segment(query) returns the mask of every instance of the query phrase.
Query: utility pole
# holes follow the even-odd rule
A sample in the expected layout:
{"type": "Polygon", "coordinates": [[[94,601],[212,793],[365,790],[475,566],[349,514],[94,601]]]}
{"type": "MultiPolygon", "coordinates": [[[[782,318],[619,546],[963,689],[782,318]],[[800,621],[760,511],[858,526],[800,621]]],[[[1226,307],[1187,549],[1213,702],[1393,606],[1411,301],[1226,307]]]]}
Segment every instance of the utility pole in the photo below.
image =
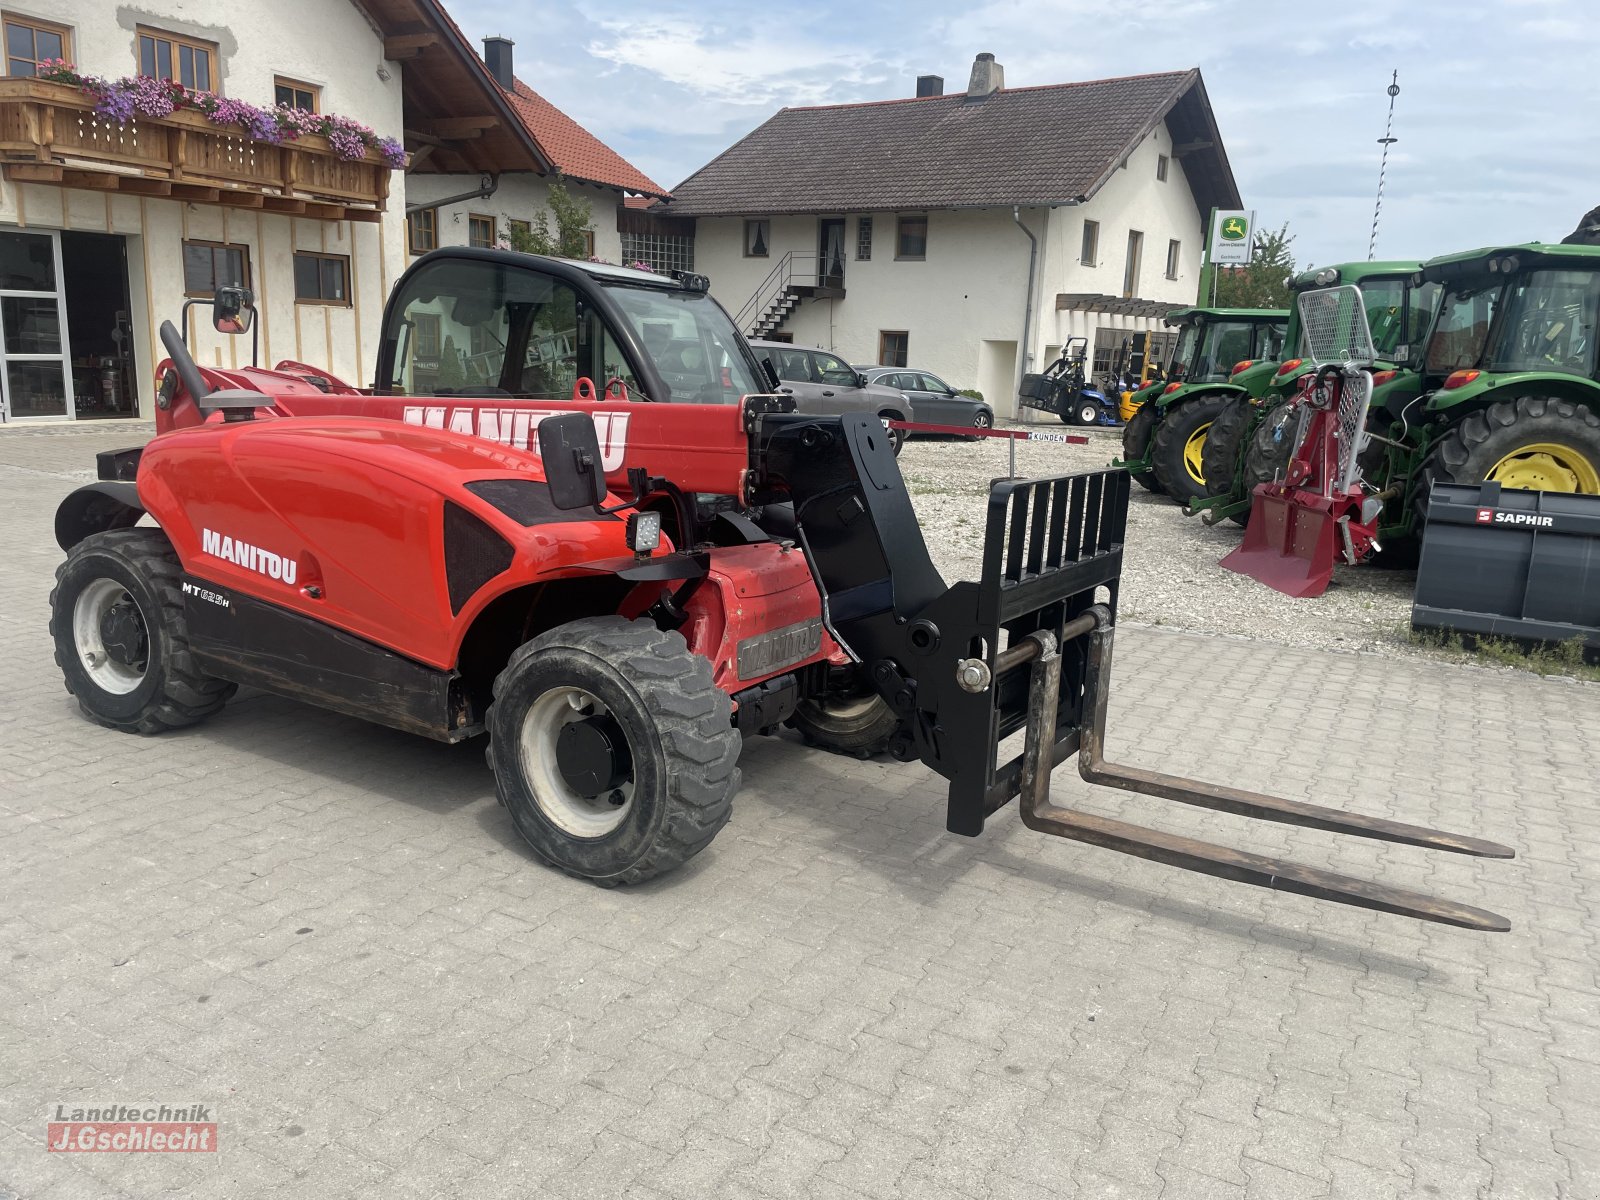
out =
{"type": "Polygon", "coordinates": [[[1392,135],[1395,100],[1400,91],[1397,80],[1398,74],[1397,69],[1393,71],[1391,84],[1386,89],[1389,99],[1389,104],[1385,135],[1378,140],[1383,147],[1373,220],[1369,242],[1368,262],[1374,260],[1384,188],[1387,159],[1389,147],[1399,140],[1392,135]]]}

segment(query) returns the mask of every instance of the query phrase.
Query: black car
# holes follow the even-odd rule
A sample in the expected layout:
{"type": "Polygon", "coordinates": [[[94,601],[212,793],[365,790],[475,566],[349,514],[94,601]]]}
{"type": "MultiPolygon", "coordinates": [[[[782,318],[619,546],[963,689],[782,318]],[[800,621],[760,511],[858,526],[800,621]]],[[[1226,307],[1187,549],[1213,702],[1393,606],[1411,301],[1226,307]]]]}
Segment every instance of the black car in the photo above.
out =
{"type": "Polygon", "coordinates": [[[994,425],[994,411],[986,402],[958,394],[955,389],[933,374],[908,368],[873,366],[858,368],[869,382],[893,388],[903,393],[910,402],[917,422],[987,429],[994,425]]]}

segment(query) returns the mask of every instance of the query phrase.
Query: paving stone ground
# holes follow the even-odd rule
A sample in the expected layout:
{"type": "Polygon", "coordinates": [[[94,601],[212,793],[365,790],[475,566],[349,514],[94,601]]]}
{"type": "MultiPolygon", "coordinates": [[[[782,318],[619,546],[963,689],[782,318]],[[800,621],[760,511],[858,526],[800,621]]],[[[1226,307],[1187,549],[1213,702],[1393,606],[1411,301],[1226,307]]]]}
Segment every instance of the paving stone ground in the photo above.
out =
{"type": "Polygon", "coordinates": [[[750,741],[732,823],[687,869],[634,890],[602,891],[539,867],[512,834],[476,744],[448,748],[250,692],[202,727],[150,740],[114,734],[83,721],[62,688],[45,632],[55,502],[104,450],[137,431],[90,428],[0,433],[0,650],[7,664],[0,713],[0,1196],[391,1197],[1140,1197],[1593,1200],[1600,1195],[1600,812],[1600,686],[1132,627],[1120,631],[1109,742],[1114,758],[1500,839],[1518,848],[1515,862],[1477,861],[1250,823],[1095,791],[1060,771],[1057,798],[1093,810],[1448,895],[1506,913],[1512,934],[1471,934],[1224,883],[1026,832],[1008,810],[976,841],[943,833],[941,787],[925,768],[816,755],[789,738],[750,741]],[[211,1103],[221,1152],[178,1157],[46,1153],[45,1120],[56,1104],[211,1103]]]}

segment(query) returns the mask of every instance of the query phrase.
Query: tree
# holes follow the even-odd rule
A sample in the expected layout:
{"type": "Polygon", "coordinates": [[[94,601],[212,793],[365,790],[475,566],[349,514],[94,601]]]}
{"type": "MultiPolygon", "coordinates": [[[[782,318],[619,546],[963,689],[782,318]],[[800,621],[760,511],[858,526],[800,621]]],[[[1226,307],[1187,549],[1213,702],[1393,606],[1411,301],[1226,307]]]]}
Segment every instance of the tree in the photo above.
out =
{"type": "MultiPolygon", "coordinates": [[[[1290,247],[1295,235],[1289,234],[1286,221],[1278,230],[1257,237],[1250,263],[1245,267],[1217,267],[1216,304],[1220,307],[1281,309],[1292,306],[1292,294],[1287,282],[1296,273],[1296,263],[1290,247]]],[[[1202,304],[1209,298],[1201,297],[1202,304]]]]}
{"type": "Polygon", "coordinates": [[[592,205],[589,198],[571,195],[562,177],[551,178],[547,191],[548,210],[539,210],[527,225],[508,223],[505,239],[509,248],[520,252],[575,259],[587,259],[589,255],[587,232],[591,223],[592,205]],[[550,226],[554,216],[554,231],[550,226]]]}

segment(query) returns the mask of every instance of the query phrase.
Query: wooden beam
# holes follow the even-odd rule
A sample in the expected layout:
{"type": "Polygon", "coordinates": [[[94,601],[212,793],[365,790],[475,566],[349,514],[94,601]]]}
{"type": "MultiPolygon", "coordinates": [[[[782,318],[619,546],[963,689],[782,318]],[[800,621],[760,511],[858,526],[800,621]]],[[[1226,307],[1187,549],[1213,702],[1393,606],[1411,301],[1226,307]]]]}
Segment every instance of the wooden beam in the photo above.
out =
{"type": "Polygon", "coordinates": [[[391,36],[384,39],[384,57],[392,61],[401,61],[418,57],[424,49],[440,44],[440,35],[435,32],[422,33],[391,36]]]}
{"type": "Polygon", "coordinates": [[[304,207],[304,215],[313,218],[331,220],[339,220],[344,219],[347,209],[342,205],[322,203],[311,201],[303,201],[304,207]]]}
{"type": "Polygon", "coordinates": [[[39,163],[7,163],[4,168],[8,177],[19,182],[61,183],[64,174],[63,168],[58,165],[39,163]]]}
{"type": "Polygon", "coordinates": [[[144,177],[123,176],[121,180],[119,190],[128,193],[158,196],[167,196],[172,193],[173,185],[169,180],[144,177]]]}
{"type": "Polygon", "coordinates": [[[461,140],[480,137],[484,130],[498,127],[500,122],[498,117],[491,115],[476,115],[464,117],[438,118],[417,123],[419,133],[447,140],[461,140]]]}
{"type": "Polygon", "coordinates": [[[382,211],[375,209],[347,208],[343,217],[347,220],[368,223],[377,223],[381,222],[383,215],[382,211]]]}
{"type": "Polygon", "coordinates": [[[406,169],[408,174],[416,171],[421,167],[437,148],[435,144],[424,144],[418,150],[410,152],[409,160],[406,169]]]}
{"type": "Polygon", "coordinates": [[[1173,148],[1173,155],[1179,158],[1203,150],[1210,149],[1215,146],[1215,142],[1207,139],[1198,139],[1177,144],[1173,148]]]}
{"type": "Polygon", "coordinates": [[[218,201],[223,205],[233,207],[259,209],[264,207],[265,198],[264,194],[240,191],[225,190],[219,193],[218,201]]]}
{"type": "Polygon", "coordinates": [[[86,170],[74,170],[68,169],[63,171],[62,182],[64,186],[93,190],[113,191],[118,189],[121,176],[115,173],[86,170]]]}
{"type": "Polygon", "coordinates": [[[263,196],[264,211],[287,214],[300,214],[305,212],[306,202],[302,200],[273,196],[263,196]]]}
{"type": "Polygon", "coordinates": [[[171,196],[176,199],[213,203],[217,201],[221,191],[218,187],[184,183],[174,183],[172,187],[171,196]]]}

